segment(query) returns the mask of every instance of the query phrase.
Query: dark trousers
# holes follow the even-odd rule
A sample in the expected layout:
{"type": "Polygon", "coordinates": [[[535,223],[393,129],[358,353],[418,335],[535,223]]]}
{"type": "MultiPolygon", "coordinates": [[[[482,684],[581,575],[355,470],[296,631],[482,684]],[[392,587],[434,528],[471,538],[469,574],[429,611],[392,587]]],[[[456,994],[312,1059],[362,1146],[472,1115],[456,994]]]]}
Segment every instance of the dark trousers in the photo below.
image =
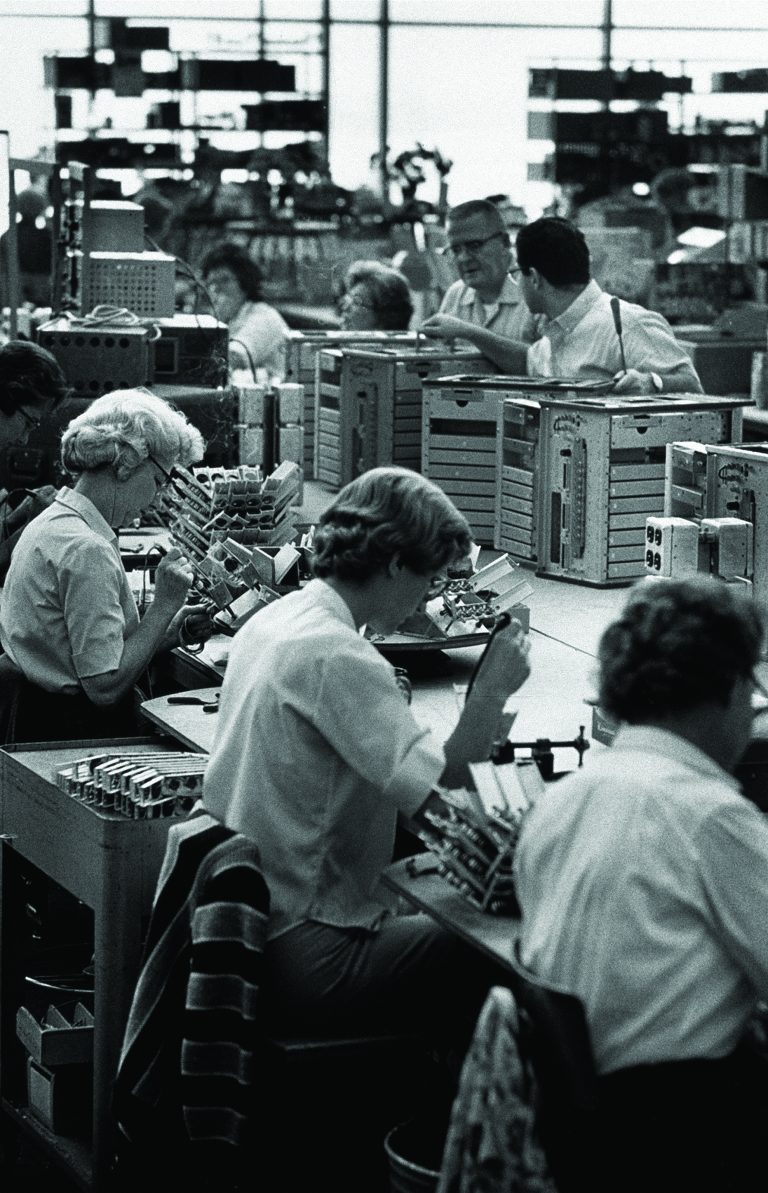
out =
{"type": "Polygon", "coordinates": [[[423,1033],[439,1041],[452,1040],[465,1051],[490,985],[508,984],[508,973],[423,914],[388,917],[377,932],[354,928],[337,928],[313,922],[300,925],[267,944],[265,955],[264,1006],[268,1021],[336,1034],[347,1032],[388,1033],[423,1033]]]}
{"type": "Polygon", "coordinates": [[[768,1066],[745,1047],[728,1057],[716,1060],[694,1060],[633,1067],[600,1078],[600,1128],[598,1135],[603,1183],[593,1188],[633,1193],[763,1193],[768,1189],[768,1164],[766,1157],[768,1134],[768,1066]]]}
{"type": "Polygon", "coordinates": [[[22,678],[17,681],[15,704],[8,728],[6,740],[16,742],[76,741],[137,736],[139,732],[134,706],[134,696],[132,691],[115,704],[104,706],[94,705],[84,693],[69,695],[49,692],[22,678]]]}

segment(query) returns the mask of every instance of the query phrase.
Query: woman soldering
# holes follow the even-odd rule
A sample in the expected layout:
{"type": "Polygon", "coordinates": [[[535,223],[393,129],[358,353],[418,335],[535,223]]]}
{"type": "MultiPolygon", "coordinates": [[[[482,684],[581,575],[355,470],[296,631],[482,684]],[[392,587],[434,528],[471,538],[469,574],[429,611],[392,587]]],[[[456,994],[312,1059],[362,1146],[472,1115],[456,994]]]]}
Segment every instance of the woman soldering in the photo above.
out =
{"type": "Polygon", "coordinates": [[[200,432],[162,400],[143,390],[124,390],[101,396],[67,426],[62,439],[62,463],[76,479],[72,487],[62,487],[51,504],[24,530],[14,552],[0,605],[0,642],[19,675],[13,734],[15,740],[73,740],[124,734],[133,728],[133,686],[156,652],[177,644],[181,632],[187,645],[205,628],[185,605],[193,573],[178,549],[171,549],[157,567],[154,600],[141,620],[119,555],[116,529],[130,522],[154,501],[175,465],[188,465],[204,455],[200,432]]]}
{"type": "Polygon", "coordinates": [[[393,668],[359,631],[366,624],[381,633],[391,632],[421,604],[451,563],[466,556],[471,540],[467,522],[437,485],[407,469],[388,467],[369,470],[344,488],[319,520],[314,542],[314,581],[260,610],[234,638],[222,692],[217,735],[206,776],[203,801],[210,813],[257,843],[272,904],[264,974],[265,1014],[298,1026],[327,1030],[457,1027],[474,1023],[490,979],[482,961],[425,915],[394,915],[378,879],[391,858],[398,812],[409,818],[423,814],[438,783],[456,786],[469,781],[468,762],[489,757],[506,699],[528,676],[528,642],[516,622],[494,636],[455,730],[443,746],[419,725],[397,685],[393,668]]]}
{"type": "MultiPolygon", "coordinates": [[[[12,471],[7,460],[8,449],[22,447],[66,394],[67,388],[65,376],[54,356],[44,348],[27,341],[11,340],[0,347],[0,477],[5,478],[12,471]]],[[[11,489],[10,493],[0,488],[0,586],[7,572],[13,550],[25,526],[54,500],[55,491],[51,485],[32,490],[11,489]]]]}

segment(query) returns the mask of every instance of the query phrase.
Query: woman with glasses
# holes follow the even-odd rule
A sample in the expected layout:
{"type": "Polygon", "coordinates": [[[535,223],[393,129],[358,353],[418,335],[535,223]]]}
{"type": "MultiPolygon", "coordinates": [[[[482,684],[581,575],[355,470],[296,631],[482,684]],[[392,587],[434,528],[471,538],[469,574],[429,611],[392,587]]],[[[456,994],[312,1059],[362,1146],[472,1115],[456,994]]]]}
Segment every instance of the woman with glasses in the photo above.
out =
{"type": "MultiPolygon", "coordinates": [[[[17,674],[19,692],[13,734],[16,740],[70,740],[129,733],[133,722],[132,693],[135,682],[158,651],[176,644],[190,609],[185,605],[193,573],[178,549],[170,550],[157,567],[154,601],[141,620],[118,551],[116,530],[133,520],[154,501],[174,465],[187,465],[203,457],[202,435],[181,414],[146,390],[115,391],[96,400],[64,430],[61,449],[63,467],[75,478],[22,533],[13,555],[0,606],[0,642],[17,674]]],[[[186,642],[192,641],[194,626],[186,625],[186,642]]]]}
{"type": "Polygon", "coordinates": [[[338,301],[341,325],[344,330],[361,331],[377,330],[382,331],[404,331],[408,329],[414,308],[409,286],[405,276],[396,269],[374,260],[360,260],[352,263],[345,276],[344,292],[338,301]]]}
{"type": "Polygon", "coordinates": [[[229,326],[230,366],[234,369],[247,369],[258,382],[281,380],[285,373],[284,348],[290,330],[279,312],[262,300],[262,275],[258,266],[242,246],[232,243],[223,243],[210,250],[202,261],[201,272],[211,296],[216,316],[229,326]]]}
{"type": "Polygon", "coordinates": [[[54,499],[55,491],[51,485],[33,490],[13,488],[10,478],[14,472],[8,455],[15,447],[23,447],[67,393],[65,376],[54,356],[42,347],[26,341],[13,340],[0,347],[0,585],[7,572],[13,550],[24,527],[54,499]]]}
{"type": "Polygon", "coordinates": [[[205,781],[203,801],[213,815],[258,843],[271,904],[265,975],[265,1014],[290,1026],[335,1030],[443,1027],[450,1032],[474,1022],[489,982],[483,964],[465,954],[462,944],[424,915],[397,916],[378,879],[391,858],[398,815],[416,818],[440,799],[432,790],[441,782],[455,787],[468,780],[467,762],[488,758],[506,699],[528,677],[527,642],[517,622],[495,635],[455,730],[444,744],[418,724],[397,684],[393,668],[359,631],[364,624],[381,633],[391,632],[418,608],[449,564],[465,557],[471,544],[467,521],[435,483],[400,467],[371,469],[345,487],[321,517],[314,538],[314,581],[259,611],[234,638],[222,692],[216,738],[205,781]]]}

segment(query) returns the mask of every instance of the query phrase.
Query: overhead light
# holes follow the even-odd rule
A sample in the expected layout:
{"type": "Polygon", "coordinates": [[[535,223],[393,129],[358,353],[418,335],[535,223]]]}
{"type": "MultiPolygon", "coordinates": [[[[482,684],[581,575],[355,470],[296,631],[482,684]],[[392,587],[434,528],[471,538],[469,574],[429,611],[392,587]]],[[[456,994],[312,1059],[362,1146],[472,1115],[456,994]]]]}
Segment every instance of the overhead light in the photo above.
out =
{"type": "Polygon", "coordinates": [[[693,226],[677,236],[677,242],[687,247],[702,248],[711,248],[725,239],[726,235],[725,230],[699,226],[693,226]]]}

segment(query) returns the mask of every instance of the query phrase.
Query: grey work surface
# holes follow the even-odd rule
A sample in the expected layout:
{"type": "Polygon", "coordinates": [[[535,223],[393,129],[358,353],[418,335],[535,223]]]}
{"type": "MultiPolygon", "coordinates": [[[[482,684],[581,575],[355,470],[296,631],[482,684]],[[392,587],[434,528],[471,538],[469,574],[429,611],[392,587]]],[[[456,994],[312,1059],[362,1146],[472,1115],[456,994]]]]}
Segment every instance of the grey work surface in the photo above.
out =
{"type": "MultiPolygon", "coordinates": [[[[531,675],[511,702],[518,714],[510,736],[513,741],[531,741],[544,736],[553,740],[573,740],[583,724],[589,737],[592,711],[584,701],[595,695],[595,654],[600,633],[626,599],[626,589],[594,589],[526,574],[534,590],[528,602],[531,612],[531,675]]],[[[442,740],[450,735],[458,718],[464,694],[459,690],[466,685],[483,650],[482,645],[391,657],[394,663],[407,667],[413,686],[413,710],[418,721],[442,740]]],[[[167,696],[145,702],[141,707],[151,723],[192,749],[210,751],[215,737],[218,714],[205,713],[200,705],[169,705],[167,696]]],[[[555,769],[572,769],[577,762],[573,750],[560,750],[555,753],[555,769]]],[[[217,689],[202,686],[184,694],[212,699],[217,689]]],[[[206,670],[204,659],[194,658],[202,680],[206,670]]],[[[213,681],[225,668],[207,669],[213,681]]]]}
{"type": "MultiPolygon", "coordinates": [[[[441,876],[435,873],[409,873],[409,858],[389,865],[383,872],[381,882],[419,910],[427,913],[443,927],[455,933],[467,942],[484,952],[494,960],[511,967],[511,959],[520,921],[516,917],[491,915],[480,911],[471,904],[441,876]]],[[[429,858],[429,855],[417,855],[418,859],[429,858]]]]}

